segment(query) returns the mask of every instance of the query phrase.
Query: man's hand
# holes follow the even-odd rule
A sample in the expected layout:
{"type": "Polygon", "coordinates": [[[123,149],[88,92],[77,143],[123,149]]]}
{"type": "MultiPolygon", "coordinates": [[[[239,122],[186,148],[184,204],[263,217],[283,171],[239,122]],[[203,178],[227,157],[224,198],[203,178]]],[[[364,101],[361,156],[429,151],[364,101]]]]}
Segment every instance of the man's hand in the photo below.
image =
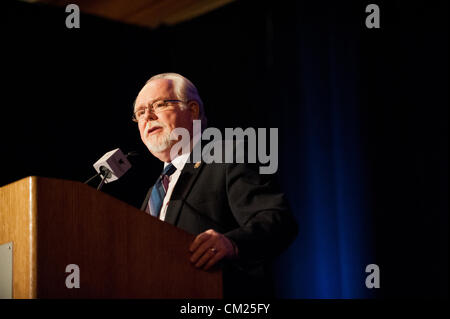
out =
{"type": "Polygon", "coordinates": [[[223,258],[233,258],[236,254],[235,249],[231,241],[225,236],[211,229],[210,229],[198,235],[191,244],[189,249],[192,254],[190,259],[191,263],[194,263],[197,268],[201,267],[205,270],[207,270],[223,258]]]}

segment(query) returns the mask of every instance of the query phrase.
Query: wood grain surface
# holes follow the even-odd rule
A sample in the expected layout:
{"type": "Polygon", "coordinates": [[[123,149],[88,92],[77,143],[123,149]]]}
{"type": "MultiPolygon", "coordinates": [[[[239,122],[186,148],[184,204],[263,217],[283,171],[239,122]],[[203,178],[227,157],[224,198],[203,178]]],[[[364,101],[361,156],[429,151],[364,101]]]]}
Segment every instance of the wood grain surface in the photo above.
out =
{"type": "Polygon", "coordinates": [[[13,241],[13,298],[222,298],[222,274],[220,269],[206,272],[190,265],[188,248],[194,236],[155,218],[106,194],[78,182],[34,177],[30,177],[0,188],[0,244],[13,241]],[[68,264],[77,264],[80,269],[80,288],[67,289],[65,282],[68,275],[65,271],[68,264]]]}

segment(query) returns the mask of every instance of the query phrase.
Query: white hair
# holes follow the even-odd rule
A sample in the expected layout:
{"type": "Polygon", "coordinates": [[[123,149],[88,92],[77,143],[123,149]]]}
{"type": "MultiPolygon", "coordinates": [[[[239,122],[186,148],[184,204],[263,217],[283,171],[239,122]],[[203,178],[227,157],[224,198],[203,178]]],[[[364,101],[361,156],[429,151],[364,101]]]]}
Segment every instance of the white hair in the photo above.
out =
{"type": "MultiPolygon", "coordinates": [[[[204,109],[203,102],[200,97],[197,89],[191,81],[185,77],[177,73],[161,73],[163,74],[158,74],[150,78],[145,84],[157,79],[167,79],[172,81],[174,85],[174,91],[178,99],[185,101],[193,100],[197,102],[199,106],[199,117],[201,121],[202,132],[207,126],[207,120],[206,115],[204,109]]],[[[184,108],[184,106],[181,107],[184,108]]]]}

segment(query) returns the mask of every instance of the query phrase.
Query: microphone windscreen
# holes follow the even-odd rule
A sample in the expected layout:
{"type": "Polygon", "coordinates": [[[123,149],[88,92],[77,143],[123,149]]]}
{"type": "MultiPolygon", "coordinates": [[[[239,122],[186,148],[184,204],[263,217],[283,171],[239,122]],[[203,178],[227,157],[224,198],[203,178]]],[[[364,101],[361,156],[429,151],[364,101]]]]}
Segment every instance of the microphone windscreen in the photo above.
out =
{"type": "Polygon", "coordinates": [[[106,168],[112,173],[106,178],[105,183],[114,181],[118,179],[123,175],[131,168],[131,164],[121,150],[118,148],[104,154],[93,166],[98,173],[102,172],[101,171],[101,166],[106,168]]]}

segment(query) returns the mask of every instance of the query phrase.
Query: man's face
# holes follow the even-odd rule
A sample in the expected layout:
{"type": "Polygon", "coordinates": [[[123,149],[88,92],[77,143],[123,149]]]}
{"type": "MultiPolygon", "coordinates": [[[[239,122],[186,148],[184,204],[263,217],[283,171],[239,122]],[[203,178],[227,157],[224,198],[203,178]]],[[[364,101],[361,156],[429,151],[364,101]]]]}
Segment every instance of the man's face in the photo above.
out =
{"type": "MultiPolygon", "coordinates": [[[[141,139],[153,155],[157,156],[158,153],[169,153],[172,145],[176,143],[176,140],[170,140],[170,134],[172,130],[178,127],[186,128],[192,136],[192,126],[193,116],[191,107],[181,102],[176,102],[166,109],[155,113],[151,112],[147,112],[145,116],[138,123],[141,139]],[[183,110],[180,108],[184,106],[183,110]]],[[[173,81],[166,79],[156,79],[145,85],[137,96],[135,104],[135,111],[139,108],[150,106],[152,102],[159,100],[178,100],[173,88],[173,81]]]]}

